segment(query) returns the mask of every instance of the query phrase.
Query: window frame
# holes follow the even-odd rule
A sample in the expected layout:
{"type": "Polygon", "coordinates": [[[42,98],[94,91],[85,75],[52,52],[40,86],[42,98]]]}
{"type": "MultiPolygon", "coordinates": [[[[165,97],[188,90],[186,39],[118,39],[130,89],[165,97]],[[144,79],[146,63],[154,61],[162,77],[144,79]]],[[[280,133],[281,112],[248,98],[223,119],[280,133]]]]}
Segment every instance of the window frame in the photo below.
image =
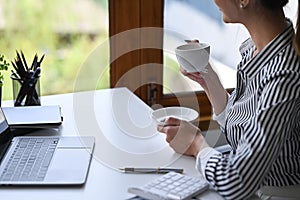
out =
{"type": "MultiPolygon", "coordinates": [[[[199,126],[202,130],[206,130],[210,127],[218,126],[211,122],[212,109],[209,101],[204,91],[194,92],[186,92],[179,94],[163,94],[163,86],[157,83],[162,83],[163,75],[163,33],[153,36],[148,34],[144,35],[142,32],[138,32],[131,38],[124,38],[117,41],[110,41],[110,55],[113,59],[116,57],[119,45],[131,47],[135,45],[143,46],[144,41],[155,43],[162,48],[158,49],[143,49],[139,48],[131,52],[125,54],[112,61],[111,60],[110,73],[110,87],[127,87],[143,100],[147,104],[155,108],[155,105],[168,106],[178,106],[180,101],[180,106],[184,106],[191,107],[200,113],[199,122],[199,126]],[[138,66],[144,65],[145,64],[150,64],[145,68],[137,70],[124,79],[123,76],[131,70],[138,66]],[[160,64],[160,67],[151,70],[151,64],[155,63],[160,64]],[[195,100],[195,93],[199,104],[193,107],[191,102],[195,100]],[[136,85],[140,86],[137,89],[136,85]]],[[[163,28],[164,13],[164,0],[109,0],[109,34],[110,38],[120,33],[134,29],[148,27],[156,27],[163,28]]]]}

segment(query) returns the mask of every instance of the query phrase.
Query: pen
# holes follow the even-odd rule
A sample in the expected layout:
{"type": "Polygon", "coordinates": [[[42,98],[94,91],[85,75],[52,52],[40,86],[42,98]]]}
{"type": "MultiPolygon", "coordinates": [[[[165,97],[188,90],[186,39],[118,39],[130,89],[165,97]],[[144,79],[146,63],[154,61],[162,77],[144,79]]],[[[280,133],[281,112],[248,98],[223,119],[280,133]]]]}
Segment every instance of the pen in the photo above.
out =
{"type": "Polygon", "coordinates": [[[120,168],[120,170],[126,173],[151,173],[162,174],[167,173],[173,171],[171,172],[183,173],[184,170],[180,168],[138,168],[126,167],[124,168],[120,168]]]}

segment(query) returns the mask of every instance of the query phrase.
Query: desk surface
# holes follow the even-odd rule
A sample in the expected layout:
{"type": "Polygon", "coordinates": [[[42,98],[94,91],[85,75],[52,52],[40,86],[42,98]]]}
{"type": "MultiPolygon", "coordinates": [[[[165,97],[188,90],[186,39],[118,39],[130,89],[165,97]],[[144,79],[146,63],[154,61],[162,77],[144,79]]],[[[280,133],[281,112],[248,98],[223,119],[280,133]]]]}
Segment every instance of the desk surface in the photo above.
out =
{"type": "MultiPolygon", "coordinates": [[[[184,168],[186,174],[193,176],[199,176],[199,174],[195,169],[195,162],[194,158],[180,155],[175,153],[168,145],[165,141],[164,136],[156,131],[156,127],[150,117],[151,108],[146,105],[142,101],[126,88],[117,88],[104,90],[48,96],[43,96],[41,100],[43,105],[60,105],[62,109],[63,121],[62,126],[57,129],[51,129],[36,131],[32,135],[93,135],[96,139],[95,149],[86,185],[79,187],[0,187],[0,199],[11,200],[36,200],[41,199],[45,200],[62,199],[82,200],[87,199],[123,200],[134,196],[126,192],[129,186],[137,186],[142,185],[159,176],[154,174],[125,174],[118,171],[118,168],[127,166],[142,167],[179,167],[184,168]]],[[[201,195],[202,199],[223,199],[213,191],[208,191],[201,195]]],[[[14,104],[10,101],[4,101],[2,106],[11,106],[14,104]]]]}

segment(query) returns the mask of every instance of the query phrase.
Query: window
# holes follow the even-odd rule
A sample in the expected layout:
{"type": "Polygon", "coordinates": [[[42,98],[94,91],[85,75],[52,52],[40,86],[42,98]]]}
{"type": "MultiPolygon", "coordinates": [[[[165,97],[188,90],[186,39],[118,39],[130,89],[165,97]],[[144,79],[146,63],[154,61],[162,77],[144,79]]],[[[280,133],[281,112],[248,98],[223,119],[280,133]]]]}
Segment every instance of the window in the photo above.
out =
{"type": "MultiPolygon", "coordinates": [[[[236,65],[240,61],[241,57],[238,50],[241,43],[247,39],[249,35],[245,28],[241,25],[237,24],[223,24],[221,13],[213,1],[206,1],[200,2],[197,0],[164,0],[164,26],[165,30],[164,41],[164,61],[165,65],[164,76],[164,93],[173,92],[195,91],[203,89],[199,85],[192,81],[183,77],[176,73],[179,69],[173,49],[180,45],[184,44],[184,39],[198,39],[202,42],[210,44],[211,48],[211,61],[214,65],[216,70],[219,74],[225,88],[234,88],[236,83],[235,74],[236,65]],[[177,84],[171,81],[177,79],[177,84]]],[[[296,1],[291,1],[285,9],[286,15],[296,23],[296,11],[297,5],[296,1]]]]}
{"type": "Polygon", "coordinates": [[[210,44],[211,52],[210,61],[214,66],[221,78],[225,88],[235,88],[235,69],[236,63],[240,60],[240,56],[237,50],[240,43],[248,37],[250,37],[240,25],[226,25],[223,23],[221,13],[213,1],[206,1],[200,2],[196,0],[164,0],[164,26],[165,30],[164,41],[164,49],[171,49],[171,51],[164,51],[164,58],[165,68],[170,70],[164,70],[164,82],[165,88],[164,93],[167,93],[169,88],[174,92],[195,91],[203,89],[197,83],[175,73],[167,73],[171,70],[179,71],[179,66],[173,53],[176,46],[184,44],[184,39],[197,39],[202,42],[210,44]],[[175,78],[180,79],[178,84],[174,85],[171,80],[175,78]]]}
{"type": "Polygon", "coordinates": [[[110,16],[110,36],[121,35],[111,42],[111,58],[114,58],[111,65],[111,87],[125,86],[131,89],[147,103],[154,108],[162,106],[171,106],[180,105],[194,108],[200,112],[200,120],[203,129],[206,129],[210,122],[211,114],[211,107],[206,96],[203,92],[196,92],[163,94],[163,72],[164,68],[163,59],[163,19],[164,1],[160,0],[155,1],[151,0],[131,0],[130,2],[125,0],[110,0],[109,8],[110,16]],[[120,53],[120,47],[125,48],[124,53],[120,53]]]}
{"type": "MultiPolygon", "coordinates": [[[[167,26],[170,29],[174,29],[169,27],[171,21],[164,21],[164,17],[168,16],[170,9],[164,6],[174,6],[174,4],[185,4],[186,7],[194,3],[200,4],[198,10],[201,10],[201,5],[209,6],[210,9],[214,9],[211,1],[185,0],[159,0],[155,1],[151,0],[133,0],[129,1],[123,0],[110,0],[110,36],[134,29],[135,32],[129,36],[121,38],[117,41],[112,42],[111,46],[112,50],[111,53],[115,59],[111,66],[111,86],[127,86],[152,107],[181,105],[194,108],[200,112],[200,128],[205,129],[211,125],[211,107],[205,94],[200,88],[187,91],[182,89],[169,91],[163,87],[171,88],[171,86],[167,86],[163,79],[165,79],[164,70],[173,74],[179,75],[175,73],[178,69],[172,70],[166,69],[171,61],[176,63],[172,57],[167,57],[168,54],[175,54],[169,51],[175,48],[175,45],[164,48],[163,43],[168,41],[170,37],[164,41],[164,32],[157,31],[167,26]],[[118,51],[119,46],[124,46],[132,50],[119,56],[118,51]],[[152,32],[145,30],[145,27],[159,28],[152,32]],[[136,45],[144,48],[134,48],[135,44],[136,45]],[[145,43],[152,43],[152,45],[145,45],[145,43]]],[[[212,57],[221,68],[225,65],[233,73],[238,59],[238,48],[239,44],[245,37],[247,33],[239,34],[244,31],[243,28],[232,25],[227,25],[232,29],[226,29],[230,35],[233,29],[233,36],[238,36],[242,38],[234,38],[233,42],[236,47],[234,60],[229,54],[224,54],[224,48],[214,49],[212,57]]],[[[182,39],[197,38],[202,38],[209,43],[214,45],[214,40],[190,31],[180,32],[179,36],[178,44],[182,42],[182,39]]],[[[289,17],[295,20],[297,4],[295,1],[291,1],[286,9],[289,17]]],[[[221,16],[209,15],[217,12],[211,12],[210,14],[206,13],[207,19],[215,19],[221,16]]],[[[226,27],[220,22],[214,22],[216,29],[226,27]]],[[[174,9],[177,14],[185,6],[174,9]]],[[[170,82],[171,85],[179,80],[172,78],[170,82]]],[[[180,20],[173,20],[180,28],[180,20]]],[[[169,33],[177,33],[180,31],[176,30],[169,30],[169,33]]],[[[228,82],[227,87],[232,88],[232,82],[228,82]]],[[[187,10],[193,13],[197,8],[187,10]]],[[[215,46],[222,45],[223,41],[215,46]]]]}
{"type": "MultiPolygon", "coordinates": [[[[108,0],[21,0],[2,0],[0,6],[0,51],[9,62],[16,57],[16,50],[24,52],[27,62],[31,64],[35,54],[40,57],[45,53],[45,57],[41,66],[42,70],[41,79],[41,91],[42,95],[73,92],[75,83],[81,68],[83,68],[87,61],[96,47],[108,40],[108,0]]],[[[5,82],[3,88],[3,99],[12,99],[12,90],[11,81],[9,77],[11,73],[9,69],[5,74],[5,82]]],[[[109,88],[109,65],[105,70],[105,75],[100,81],[97,86],[88,89],[103,88],[109,88]]],[[[105,50],[109,53],[109,48],[105,50]]],[[[13,69],[11,65],[9,68],[13,69]]]]}
{"type": "MultiPolygon", "coordinates": [[[[178,20],[173,20],[174,13],[182,12],[186,9],[197,16],[202,15],[206,19],[201,26],[213,25],[216,30],[225,30],[230,34],[234,30],[233,35],[240,35],[243,29],[234,25],[223,25],[212,1],[185,0],[76,0],[5,0],[0,7],[0,51],[4,53],[9,61],[15,57],[15,50],[23,50],[30,62],[36,52],[39,55],[46,54],[42,67],[42,81],[41,86],[43,95],[49,94],[71,92],[81,90],[125,86],[132,90],[147,103],[154,108],[161,106],[173,106],[178,105],[192,107],[200,112],[200,126],[207,126],[210,122],[212,110],[207,97],[198,85],[188,86],[188,91],[184,88],[175,89],[171,88],[178,80],[178,66],[172,52],[177,44],[181,44],[183,39],[190,38],[197,38],[213,45],[212,58],[221,70],[227,67],[232,74],[239,54],[236,50],[234,59],[228,54],[224,54],[223,45],[228,46],[225,41],[215,42],[214,37],[208,38],[208,32],[200,33],[199,30],[191,31],[187,28],[182,32],[180,20],[187,20],[183,17],[178,20]],[[88,69],[89,64],[96,71],[102,68],[101,77],[93,77],[97,85],[90,85],[90,75],[94,72],[87,70],[83,71],[80,69],[88,69]],[[75,85],[80,73],[84,74],[82,83],[86,83],[81,87],[75,85]],[[172,32],[180,36],[173,42],[172,32]],[[175,78],[167,78],[169,73],[173,74],[175,78]],[[200,6],[205,6],[210,9],[208,12],[200,6]],[[45,41],[52,41],[51,45],[45,41]],[[97,49],[104,50],[97,53],[97,49]],[[175,27],[172,22],[176,21],[175,27]]],[[[4,88],[4,99],[10,99],[12,94],[9,77],[11,72],[7,72],[4,88]]],[[[294,20],[297,6],[295,1],[291,1],[287,9],[290,17],[294,20]]],[[[244,37],[234,39],[233,43],[236,47],[244,37]]],[[[229,88],[234,87],[231,81],[227,86],[229,88]]]]}

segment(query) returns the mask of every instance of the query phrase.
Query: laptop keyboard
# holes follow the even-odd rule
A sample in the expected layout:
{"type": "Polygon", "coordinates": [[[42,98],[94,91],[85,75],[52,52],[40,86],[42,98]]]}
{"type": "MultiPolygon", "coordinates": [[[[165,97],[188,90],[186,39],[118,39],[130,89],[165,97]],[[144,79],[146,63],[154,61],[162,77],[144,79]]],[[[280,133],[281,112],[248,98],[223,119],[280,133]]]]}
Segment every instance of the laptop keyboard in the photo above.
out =
{"type": "Polygon", "coordinates": [[[1,173],[0,180],[3,181],[43,181],[44,179],[50,163],[58,142],[59,138],[20,138],[20,139],[2,174],[1,173]]]}

